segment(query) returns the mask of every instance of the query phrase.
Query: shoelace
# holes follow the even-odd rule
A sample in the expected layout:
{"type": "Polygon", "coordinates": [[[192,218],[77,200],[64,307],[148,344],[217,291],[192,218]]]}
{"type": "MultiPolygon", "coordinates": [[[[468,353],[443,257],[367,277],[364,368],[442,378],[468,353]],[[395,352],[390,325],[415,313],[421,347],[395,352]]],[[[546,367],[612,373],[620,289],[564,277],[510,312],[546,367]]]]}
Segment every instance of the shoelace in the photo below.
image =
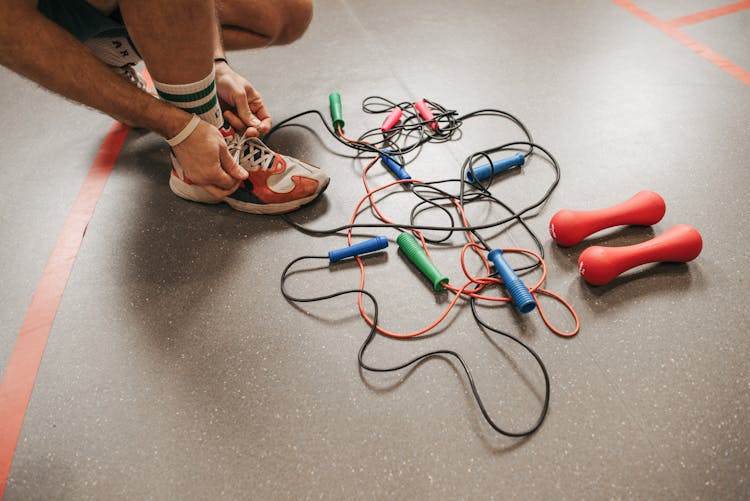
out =
{"type": "Polygon", "coordinates": [[[244,132],[241,136],[235,134],[227,139],[227,147],[231,154],[232,152],[233,159],[235,163],[239,163],[244,143],[245,143],[247,139],[244,132]]]}
{"type": "Polygon", "coordinates": [[[243,133],[242,135],[235,135],[229,140],[227,145],[230,152],[237,163],[249,161],[253,165],[258,165],[263,169],[269,169],[273,166],[275,154],[259,140],[252,140],[243,133]],[[247,146],[247,154],[243,153],[247,146]]]}

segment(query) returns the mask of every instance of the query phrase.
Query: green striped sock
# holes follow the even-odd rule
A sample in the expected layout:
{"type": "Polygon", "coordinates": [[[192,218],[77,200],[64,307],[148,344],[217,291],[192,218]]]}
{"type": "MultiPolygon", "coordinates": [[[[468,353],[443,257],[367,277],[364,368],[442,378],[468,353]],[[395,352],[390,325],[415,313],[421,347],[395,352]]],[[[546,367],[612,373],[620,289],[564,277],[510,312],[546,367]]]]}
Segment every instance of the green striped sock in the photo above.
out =
{"type": "Polygon", "coordinates": [[[215,77],[213,69],[210,74],[198,82],[183,84],[167,84],[153,81],[158,94],[162,99],[188,112],[198,115],[201,119],[215,125],[218,129],[224,122],[218,100],[215,84],[215,77]]]}

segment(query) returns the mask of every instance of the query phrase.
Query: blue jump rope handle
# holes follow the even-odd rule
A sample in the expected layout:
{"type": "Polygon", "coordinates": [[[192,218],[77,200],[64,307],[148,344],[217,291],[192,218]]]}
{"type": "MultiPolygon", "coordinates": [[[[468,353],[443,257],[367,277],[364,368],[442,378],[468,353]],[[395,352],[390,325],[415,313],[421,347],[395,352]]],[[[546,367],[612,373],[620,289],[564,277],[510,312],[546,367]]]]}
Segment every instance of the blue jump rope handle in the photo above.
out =
{"type": "Polygon", "coordinates": [[[388,239],[384,236],[378,236],[345,248],[333,250],[329,251],[328,255],[330,263],[333,263],[346,258],[366,253],[377,251],[388,247],[388,239]]]}
{"type": "Polygon", "coordinates": [[[503,253],[501,249],[496,249],[489,252],[488,256],[503,279],[506,288],[510,294],[514,303],[521,313],[527,313],[533,310],[536,306],[536,302],[530,291],[503,257],[503,253]]]}
{"type": "Polygon", "coordinates": [[[405,169],[389,155],[391,150],[387,149],[383,149],[380,153],[380,157],[383,162],[399,179],[403,180],[412,179],[411,177],[405,169]]]}
{"type": "Polygon", "coordinates": [[[467,170],[466,175],[467,181],[472,183],[486,180],[504,171],[516,166],[522,166],[525,162],[524,154],[517,153],[512,156],[507,158],[497,160],[492,163],[473,168],[473,175],[471,169],[467,170]]]}

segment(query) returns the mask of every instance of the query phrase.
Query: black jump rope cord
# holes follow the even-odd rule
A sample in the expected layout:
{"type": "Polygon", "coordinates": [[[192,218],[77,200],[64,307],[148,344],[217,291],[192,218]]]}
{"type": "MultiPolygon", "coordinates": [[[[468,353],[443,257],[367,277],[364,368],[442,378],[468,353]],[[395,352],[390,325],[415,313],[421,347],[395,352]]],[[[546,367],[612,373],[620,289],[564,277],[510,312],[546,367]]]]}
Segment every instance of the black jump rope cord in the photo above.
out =
{"type": "Polygon", "coordinates": [[[488,412],[480,395],[470,369],[459,354],[451,350],[436,350],[425,353],[393,367],[377,367],[370,365],[364,360],[365,352],[377,334],[379,307],[374,295],[363,289],[351,289],[314,297],[303,298],[294,296],[287,291],[286,282],[290,269],[297,263],[304,260],[328,260],[328,256],[302,256],[295,259],[286,266],[282,273],[280,286],[283,297],[289,301],[298,303],[322,301],[349,294],[359,294],[367,296],[373,304],[372,324],[369,332],[358,352],[358,362],[360,367],[370,372],[395,372],[414,365],[429,358],[445,356],[454,358],[460,364],[470,386],[474,398],[485,420],[494,430],[503,435],[511,437],[523,437],[533,434],[542,424],[547,414],[550,396],[550,384],[548,372],[542,360],[534,350],[514,336],[493,327],[481,320],[476,310],[474,298],[470,301],[472,313],[477,323],[484,328],[509,338],[527,350],[534,358],[543,373],[545,384],[545,393],[543,405],[537,420],[531,428],[518,432],[506,430],[498,425],[488,412]]]}
{"type": "MultiPolygon", "coordinates": [[[[527,128],[518,118],[502,110],[482,109],[461,116],[432,101],[425,100],[436,113],[434,120],[439,126],[436,132],[413,109],[410,102],[395,103],[380,96],[370,96],[363,101],[362,110],[367,113],[386,113],[397,107],[402,109],[405,117],[400,125],[385,133],[378,128],[364,132],[355,142],[342,138],[326,121],[325,117],[317,110],[304,111],[279,122],[266,137],[284,127],[295,125],[294,121],[307,115],[317,115],[331,136],[345,146],[358,152],[353,158],[364,158],[364,154],[380,155],[382,149],[387,148],[391,157],[399,159],[402,165],[408,164],[404,156],[418,150],[426,143],[450,141],[466,119],[477,117],[497,117],[507,119],[519,127],[525,136],[526,140],[510,142],[475,153],[466,158],[461,167],[459,178],[434,181],[429,183],[413,182],[407,192],[415,195],[420,201],[412,207],[409,223],[354,223],[328,229],[315,229],[306,227],[294,221],[288,215],[280,216],[293,228],[310,235],[330,235],[361,228],[392,228],[401,231],[416,230],[446,233],[442,238],[424,238],[429,243],[444,243],[456,232],[467,231],[472,233],[486,250],[492,249],[477,231],[496,228],[501,232],[518,223],[532,239],[540,256],[544,257],[543,244],[523,219],[547,201],[559,183],[560,171],[557,161],[549,151],[533,141],[527,128]],[[502,151],[518,151],[522,149],[525,160],[538,151],[544,155],[554,171],[554,178],[540,199],[516,212],[490,192],[494,175],[486,183],[466,181],[467,170],[476,181],[473,168],[475,163],[481,160],[492,163],[490,155],[502,151]],[[452,206],[452,200],[458,200],[462,207],[479,202],[490,202],[502,208],[508,215],[496,221],[479,225],[456,225],[452,215],[446,206],[452,206]],[[451,224],[441,226],[416,224],[417,217],[429,210],[438,210],[445,214],[451,224]],[[437,186],[458,184],[458,193],[452,193],[437,186]],[[474,190],[467,194],[467,187],[474,190]],[[381,136],[379,141],[370,140],[381,136]]],[[[371,293],[363,289],[351,289],[314,297],[296,297],[287,291],[286,282],[294,265],[304,260],[327,260],[329,256],[302,256],[293,260],[284,268],[280,280],[281,293],[287,301],[301,303],[321,301],[349,294],[367,295],[373,305],[374,311],[370,330],[358,352],[358,365],[369,372],[395,372],[434,357],[450,357],[458,362],[465,375],[475,400],[485,420],[496,432],[509,437],[526,437],[538,430],[547,415],[550,397],[550,382],[547,370],[540,356],[528,345],[516,337],[492,326],[480,318],[476,306],[477,298],[469,298],[472,314],[479,327],[505,337],[518,344],[531,354],[543,374],[545,390],[541,411],[535,423],[527,430],[515,432],[500,427],[489,414],[480,395],[470,369],[459,354],[451,350],[437,350],[428,352],[393,367],[375,367],[364,361],[365,353],[378,331],[378,302],[371,293]]],[[[530,265],[518,268],[516,272],[527,272],[539,267],[542,263],[538,261],[530,265]]]]}

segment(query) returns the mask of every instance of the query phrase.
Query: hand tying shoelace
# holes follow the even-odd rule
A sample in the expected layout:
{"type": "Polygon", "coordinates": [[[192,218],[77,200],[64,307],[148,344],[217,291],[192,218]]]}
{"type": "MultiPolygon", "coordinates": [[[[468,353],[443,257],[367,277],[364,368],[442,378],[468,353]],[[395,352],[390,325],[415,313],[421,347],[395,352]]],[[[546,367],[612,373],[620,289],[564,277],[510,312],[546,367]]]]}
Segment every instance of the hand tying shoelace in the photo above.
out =
{"type": "Polygon", "coordinates": [[[237,190],[227,197],[219,199],[208,193],[204,188],[193,183],[184,172],[175,156],[171,155],[173,168],[169,186],[175,194],[188,200],[212,204],[224,202],[237,210],[257,214],[281,214],[293,211],[315,200],[328,186],[330,179],[322,170],[317,167],[289,156],[281,155],[273,151],[258,138],[237,134],[230,128],[220,130],[225,137],[229,151],[235,161],[248,171],[248,177],[237,190]]]}

